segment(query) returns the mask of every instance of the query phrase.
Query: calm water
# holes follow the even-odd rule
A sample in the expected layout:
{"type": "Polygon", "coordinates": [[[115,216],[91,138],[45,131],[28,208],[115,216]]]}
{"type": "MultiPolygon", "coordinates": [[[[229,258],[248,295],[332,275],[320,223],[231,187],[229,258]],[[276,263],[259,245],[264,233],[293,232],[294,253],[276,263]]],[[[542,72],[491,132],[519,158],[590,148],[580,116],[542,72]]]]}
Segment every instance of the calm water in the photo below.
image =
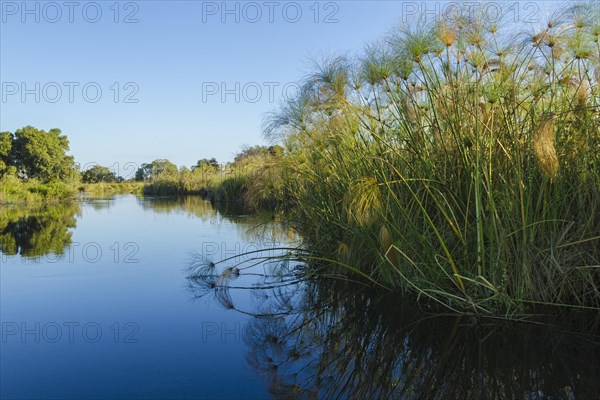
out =
{"type": "Polygon", "coordinates": [[[76,203],[44,207],[0,207],[0,311],[1,317],[0,398],[126,398],[277,399],[303,398],[496,399],[600,399],[600,350],[597,321],[573,317],[572,328],[584,333],[575,334],[533,323],[502,323],[432,315],[403,306],[397,296],[383,296],[353,289],[340,282],[301,278],[303,263],[289,258],[273,258],[282,252],[271,251],[261,254],[271,259],[254,261],[255,252],[214,266],[207,263],[268,247],[296,245],[294,236],[267,218],[222,215],[201,198],[163,199],[141,199],[130,195],[107,199],[89,199],[76,203]],[[195,266],[196,278],[189,280],[190,266],[195,266]]]}

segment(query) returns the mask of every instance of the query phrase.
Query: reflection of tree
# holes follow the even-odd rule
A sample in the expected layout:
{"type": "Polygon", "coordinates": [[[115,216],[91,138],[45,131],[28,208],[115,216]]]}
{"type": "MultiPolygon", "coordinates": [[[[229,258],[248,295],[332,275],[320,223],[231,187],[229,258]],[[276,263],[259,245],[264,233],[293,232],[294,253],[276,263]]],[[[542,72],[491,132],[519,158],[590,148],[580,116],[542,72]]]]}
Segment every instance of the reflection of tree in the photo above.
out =
{"type": "Polygon", "coordinates": [[[298,242],[299,238],[295,230],[278,222],[268,213],[259,213],[249,215],[219,214],[232,223],[241,239],[247,242],[261,242],[266,244],[270,243],[275,246],[281,243],[289,243],[298,242]]]}
{"type": "Polygon", "coordinates": [[[182,213],[190,217],[198,218],[203,221],[213,221],[221,223],[230,222],[240,237],[247,242],[254,242],[258,241],[267,243],[286,242],[298,240],[293,230],[286,228],[281,223],[275,223],[272,214],[268,213],[241,214],[239,209],[225,208],[221,205],[209,201],[200,196],[182,196],[178,197],[146,197],[138,200],[144,209],[150,209],[157,213],[182,213]]]}
{"type": "Polygon", "coordinates": [[[205,221],[212,220],[219,214],[214,210],[209,201],[205,200],[200,196],[181,196],[179,197],[149,197],[139,198],[138,201],[143,209],[149,209],[156,213],[161,213],[165,214],[174,213],[181,213],[190,217],[195,217],[205,221]]]}
{"type": "Polygon", "coordinates": [[[96,197],[92,199],[88,199],[85,204],[86,207],[89,207],[95,210],[95,211],[99,211],[109,209],[113,206],[113,202],[114,196],[109,196],[105,198],[100,197],[96,197]]]}
{"type": "MultiPolygon", "coordinates": [[[[597,319],[590,329],[590,319],[585,320],[587,335],[567,334],[544,324],[478,320],[471,317],[428,316],[422,311],[404,306],[398,296],[375,294],[343,283],[314,279],[294,282],[298,272],[287,268],[288,275],[273,276],[254,288],[255,309],[250,313],[255,316],[245,330],[244,340],[249,349],[247,357],[249,364],[267,379],[271,396],[280,399],[326,398],[387,399],[569,399],[592,398],[600,392],[600,329],[597,319]]],[[[218,265],[211,265],[190,279],[192,288],[197,287],[199,295],[226,290],[233,292],[246,272],[241,270],[234,281],[223,280],[224,271],[217,272],[218,265]],[[210,285],[199,283],[210,280],[210,285]]],[[[227,308],[237,309],[232,302],[227,308]]]]}
{"type": "Polygon", "coordinates": [[[28,257],[40,256],[52,252],[56,254],[63,254],[65,247],[71,244],[72,232],[68,229],[76,227],[76,217],[81,209],[77,202],[34,207],[5,207],[0,214],[0,249],[4,254],[11,255],[19,254],[28,257]]]}

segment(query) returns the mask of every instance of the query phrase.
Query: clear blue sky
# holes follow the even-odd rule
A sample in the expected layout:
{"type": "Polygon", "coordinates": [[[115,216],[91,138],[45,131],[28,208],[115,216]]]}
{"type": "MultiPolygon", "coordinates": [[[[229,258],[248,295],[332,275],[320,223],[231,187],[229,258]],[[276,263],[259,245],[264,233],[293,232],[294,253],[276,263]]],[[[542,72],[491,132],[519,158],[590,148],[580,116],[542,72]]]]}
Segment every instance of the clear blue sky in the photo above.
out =
{"type": "MultiPolygon", "coordinates": [[[[13,131],[28,124],[42,129],[59,128],[70,138],[71,152],[82,165],[94,162],[104,165],[147,162],[157,158],[167,158],[179,165],[191,165],[201,158],[215,157],[221,162],[231,160],[242,145],[265,144],[260,131],[264,113],[276,108],[281,99],[283,85],[299,81],[310,69],[310,60],[346,52],[356,54],[368,43],[378,39],[398,21],[415,19],[415,9],[425,5],[435,12],[436,2],[378,1],[273,1],[243,2],[201,1],[119,1],[82,2],[9,1],[1,0],[0,77],[2,84],[0,130],[13,131]],[[231,92],[222,99],[221,84],[235,91],[238,82],[239,103],[231,92]],[[100,97],[95,94],[98,87],[103,91],[100,97]],[[23,97],[23,88],[32,91],[23,97]],[[275,97],[270,98],[270,86],[275,97]]],[[[548,3],[520,2],[511,13],[524,26],[528,16],[541,17],[548,3]]]]}

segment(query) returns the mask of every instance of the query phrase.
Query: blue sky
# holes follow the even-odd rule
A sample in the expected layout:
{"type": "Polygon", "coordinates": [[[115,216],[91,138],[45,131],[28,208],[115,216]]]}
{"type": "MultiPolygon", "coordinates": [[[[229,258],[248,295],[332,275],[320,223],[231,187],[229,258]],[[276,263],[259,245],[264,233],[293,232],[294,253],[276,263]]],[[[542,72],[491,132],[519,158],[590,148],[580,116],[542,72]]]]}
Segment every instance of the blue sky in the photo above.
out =
{"type": "MultiPolygon", "coordinates": [[[[140,164],[158,158],[167,158],[179,165],[191,165],[201,158],[215,157],[221,162],[231,160],[243,145],[265,144],[260,131],[264,113],[276,108],[281,99],[284,85],[291,86],[311,70],[311,60],[339,53],[357,54],[368,43],[380,38],[398,21],[415,19],[414,13],[426,7],[434,11],[444,3],[396,1],[259,1],[255,2],[217,1],[110,1],[84,2],[9,1],[1,0],[0,77],[2,84],[0,129],[12,131],[28,124],[42,129],[59,128],[70,138],[71,152],[82,165],[93,163],[123,168],[128,163],[140,164]],[[223,99],[222,88],[231,90],[223,99]]],[[[536,18],[549,6],[542,3],[521,2],[515,4],[513,14],[520,24],[533,13],[536,18]]]]}

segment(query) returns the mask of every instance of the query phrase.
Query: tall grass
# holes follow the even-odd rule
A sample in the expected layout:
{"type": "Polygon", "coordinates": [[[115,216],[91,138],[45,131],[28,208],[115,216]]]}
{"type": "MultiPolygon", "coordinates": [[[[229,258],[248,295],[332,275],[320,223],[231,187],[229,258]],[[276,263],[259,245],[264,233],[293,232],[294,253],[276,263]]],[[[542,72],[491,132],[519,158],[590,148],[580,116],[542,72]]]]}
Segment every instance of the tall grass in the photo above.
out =
{"type": "Polygon", "coordinates": [[[122,182],[109,182],[87,183],[83,183],[78,186],[78,191],[90,194],[131,194],[138,194],[142,192],[143,188],[143,183],[139,182],[131,181],[126,181],[122,182]]]}
{"type": "Polygon", "coordinates": [[[169,195],[192,194],[205,194],[213,188],[220,179],[220,174],[216,170],[203,168],[195,171],[183,170],[173,174],[164,174],[154,177],[150,180],[143,183],[143,193],[150,195],[169,195]]]}
{"type": "Polygon", "coordinates": [[[143,186],[143,193],[149,195],[157,195],[162,196],[195,194],[202,195],[214,202],[242,212],[254,212],[260,210],[271,210],[281,203],[284,182],[279,164],[280,155],[267,153],[258,155],[246,156],[228,165],[223,169],[217,169],[210,167],[200,168],[193,171],[183,170],[175,174],[162,175],[145,182],[143,186]]]}
{"type": "Polygon", "coordinates": [[[356,266],[381,283],[435,301],[453,309],[482,313],[521,312],[533,303],[600,308],[600,112],[600,13],[597,3],[562,8],[536,33],[503,34],[500,27],[470,18],[398,29],[355,59],[340,57],[324,61],[305,81],[301,93],[266,119],[265,134],[286,144],[286,156],[280,161],[282,188],[278,198],[294,200],[289,216],[315,249],[324,254],[332,254],[349,266],[356,266]]]}
{"type": "Polygon", "coordinates": [[[75,197],[76,191],[73,185],[68,183],[58,181],[46,182],[41,182],[31,179],[24,182],[14,176],[6,175],[0,179],[0,205],[11,204],[35,202],[63,200],[75,197]]]}

